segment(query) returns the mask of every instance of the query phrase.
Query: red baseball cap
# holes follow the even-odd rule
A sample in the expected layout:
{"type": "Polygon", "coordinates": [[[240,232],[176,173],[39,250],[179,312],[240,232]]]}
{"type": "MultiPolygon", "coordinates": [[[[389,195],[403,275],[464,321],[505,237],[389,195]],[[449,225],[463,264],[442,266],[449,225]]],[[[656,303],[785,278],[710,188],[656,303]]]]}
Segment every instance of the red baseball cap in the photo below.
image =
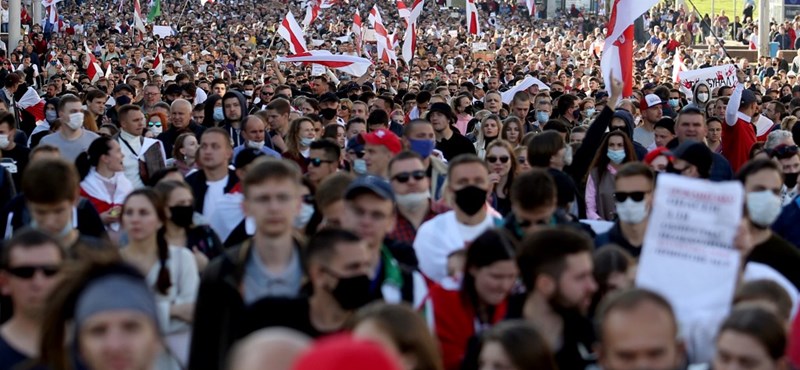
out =
{"type": "Polygon", "coordinates": [[[371,341],[355,339],[348,335],[336,335],[316,341],[313,347],[302,355],[293,366],[292,370],[400,370],[401,368],[395,359],[376,343],[371,341]]]}
{"type": "Polygon", "coordinates": [[[386,129],[379,129],[368,133],[363,133],[362,136],[366,144],[371,145],[378,145],[385,146],[388,150],[394,154],[396,154],[402,151],[402,145],[399,137],[392,132],[386,129]]]}

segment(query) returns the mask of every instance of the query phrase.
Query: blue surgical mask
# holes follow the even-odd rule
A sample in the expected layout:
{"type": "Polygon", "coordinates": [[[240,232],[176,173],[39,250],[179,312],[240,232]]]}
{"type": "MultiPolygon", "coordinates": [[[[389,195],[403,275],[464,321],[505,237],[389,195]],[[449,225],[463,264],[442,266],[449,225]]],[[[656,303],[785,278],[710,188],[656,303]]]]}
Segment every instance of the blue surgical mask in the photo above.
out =
{"type": "Polygon", "coordinates": [[[596,109],[594,108],[589,108],[585,110],[585,117],[587,118],[591,117],[596,113],[596,109]]]}
{"type": "Polygon", "coordinates": [[[301,138],[300,141],[301,145],[305,147],[307,147],[311,145],[311,143],[316,139],[312,138],[301,138]]]}
{"type": "Polygon", "coordinates": [[[51,123],[55,121],[57,118],[57,112],[52,110],[49,110],[45,112],[46,114],[46,120],[51,123]]]}
{"type": "Polygon", "coordinates": [[[678,99],[669,99],[669,105],[673,108],[678,108],[680,104],[680,100],[678,99]]]}
{"type": "Polygon", "coordinates": [[[545,124],[549,119],[549,115],[547,112],[539,111],[537,112],[536,113],[536,118],[537,122],[541,124],[545,124]]]}
{"type": "Polygon", "coordinates": [[[409,139],[409,144],[410,150],[418,154],[422,157],[425,158],[429,157],[432,153],[434,149],[435,145],[435,140],[415,139],[409,139]]]}
{"type": "Polygon", "coordinates": [[[367,168],[366,161],[363,159],[355,159],[353,162],[353,171],[357,174],[362,175],[367,173],[367,168]]]}
{"type": "Polygon", "coordinates": [[[215,107],[213,113],[213,119],[216,121],[222,121],[224,120],[224,116],[223,109],[222,107],[215,107]]]}
{"type": "Polygon", "coordinates": [[[617,164],[621,164],[622,162],[625,158],[625,150],[616,150],[608,149],[607,154],[608,158],[614,163],[617,164]]]}

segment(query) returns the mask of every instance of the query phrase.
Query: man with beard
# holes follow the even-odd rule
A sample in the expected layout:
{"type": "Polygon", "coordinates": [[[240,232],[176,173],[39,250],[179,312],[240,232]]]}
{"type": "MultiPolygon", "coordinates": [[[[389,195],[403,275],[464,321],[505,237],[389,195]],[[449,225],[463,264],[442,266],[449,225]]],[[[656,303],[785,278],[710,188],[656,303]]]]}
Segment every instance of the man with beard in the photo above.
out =
{"type": "Polygon", "coordinates": [[[554,351],[557,364],[559,369],[582,369],[594,362],[594,357],[591,352],[594,335],[591,321],[586,317],[594,292],[598,289],[593,276],[592,241],[584,234],[561,227],[534,232],[519,246],[518,261],[520,276],[527,292],[524,296],[512,297],[509,303],[508,318],[521,318],[534,324],[554,351]]]}

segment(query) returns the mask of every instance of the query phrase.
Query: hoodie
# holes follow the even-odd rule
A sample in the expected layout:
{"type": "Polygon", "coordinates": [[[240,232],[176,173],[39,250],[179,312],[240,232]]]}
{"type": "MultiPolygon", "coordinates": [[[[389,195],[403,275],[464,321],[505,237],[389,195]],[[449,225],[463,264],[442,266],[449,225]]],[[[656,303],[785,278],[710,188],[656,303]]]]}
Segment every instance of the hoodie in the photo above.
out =
{"type": "Polygon", "coordinates": [[[244,144],[245,140],[241,135],[241,124],[247,119],[248,113],[248,106],[247,101],[244,95],[238,91],[232,90],[226,93],[222,98],[224,107],[224,101],[231,98],[235,98],[238,99],[240,106],[241,118],[238,120],[239,124],[239,128],[234,127],[235,122],[230,120],[224,112],[226,111],[223,108],[223,114],[225,115],[225,119],[219,123],[219,127],[221,127],[229,133],[231,138],[233,147],[237,147],[244,144]]]}
{"type": "Polygon", "coordinates": [[[202,124],[203,127],[208,128],[213,127],[217,127],[217,123],[213,117],[214,107],[217,101],[223,99],[219,95],[215,94],[211,94],[205,102],[204,105],[204,118],[202,124]]]}
{"type": "Polygon", "coordinates": [[[633,144],[638,160],[643,160],[646,155],[648,151],[644,146],[637,142],[633,140],[634,129],[635,127],[634,119],[631,113],[622,109],[620,109],[614,112],[613,118],[619,118],[623,120],[626,124],[626,128],[625,132],[633,143],[633,144]]]}

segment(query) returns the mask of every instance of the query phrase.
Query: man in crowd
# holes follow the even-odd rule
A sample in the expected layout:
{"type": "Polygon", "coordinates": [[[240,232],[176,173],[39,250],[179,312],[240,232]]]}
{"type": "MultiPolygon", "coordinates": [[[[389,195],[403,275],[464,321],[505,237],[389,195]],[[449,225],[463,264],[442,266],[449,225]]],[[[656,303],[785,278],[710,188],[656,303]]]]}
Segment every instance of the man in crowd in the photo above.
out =
{"type": "Polygon", "coordinates": [[[402,145],[400,139],[392,132],[384,128],[373,131],[362,135],[363,140],[365,144],[364,155],[364,159],[366,162],[367,172],[372,175],[384,178],[388,178],[388,165],[393,156],[402,151],[402,145]]]}
{"type": "Polygon", "coordinates": [[[757,113],[757,100],[755,94],[748,89],[744,89],[745,79],[745,73],[741,70],[737,70],[737,77],[739,82],[734,89],[727,107],[725,111],[725,122],[723,125],[723,136],[722,151],[730,163],[733,171],[737,171],[748,161],[750,149],[756,142],[756,134],[753,123],[753,118],[757,113]]]}
{"type": "Polygon", "coordinates": [[[276,98],[269,103],[266,108],[266,113],[269,129],[269,135],[276,151],[282,153],[286,151],[287,147],[284,139],[289,131],[289,115],[291,108],[289,101],[281,98],[276,98]]]}
{"type": "Polygon", "coordinates": [[[615,190],[614,194],[618,219],[614,222],[614,226],[605,233],[598,235],[595,241],[596,246],[602,247],[610,243],[617,244],[637,259],[640,254],[652,206],[653,193],[655,189],[655,176],[652,170],[642,163],[634,162],[622,166],[615,177],[615,190]]]}
{"type": "Polygon", "coordinates": [[[457,118],[448,104],[442,103],[435,103],[430,106],[426,118],[433,126],[436,138],[436,149],[441,151],[445,159],[451,160],[459,155],[468,153],[475,154],[475,146],[454,127],[457,118]]]}
{"type": "Polygon", "coordinates": [[[169,129],[158,135],[157,139],[162,142],[165,152],[169,158],[171,158],[175,141],[180,134],[186,132],[192,132],[199,139],[204,129],[205,128],[192,121],[192,103],[183,99],[177,99],[172,104],[170,108],[170,117],[169,119],[170,125],[169,129]]]}
{"type": "Polygon", "coordinates": [[[389,237],[397,241],[408,244],[413,244],[417,231],[421,224],[444,212],[448,211],[447,207],[431,199],[430,180],[427,176],[422,157],[415,152],[405,151],[395,156],[389,163],[389,177],[397,204],[397,215],[394,227],[389,237]]]}
{"type": "Polygon", "coordinates": [[[433,126],[430,121],[423,119],[414,119],[404,126],[404,134],[402,138],[404,146],[421,157],[427,173],[429,173],[430,193],[432,199],[437,201],[441,199],[443,195],[442,187],[446,179],[447,169],[447,164],[434,152],[436,144],[436,135],[433,126]]]}
{"type": "Polygon", "coordinates": [[[641,108],[642,126],[638,127],[634,130],[633,140],[639,143],[646,148],[650,147],[654,141],[654,126],[662,117],[662,101],[656,94],[648,94],[643,99],[641,103],[641,108]]]}
{"type": "Polygon", "coordinates": [[[227,131],[232,140],[233,147],[237,147],[245,143],[242,133],[243,122],[247,120],[248,111],[247,109],[248,105],[244,95],[237,91],[232,90],[225,93],[222,99],[223,111],[225,119],[220,123],[220,127],[227,131]]]}
{"type": "Polygon", "coordinates": [[[323,139],[312,142],[310,146],[309,163],[307,178],[317,187],[327,178],[338,171],[339,159],[341,156],[341,149],[337,143],[329,139],[323,139]]]}
{"type": "MultiPolygon", "coordinates": [[[[696,142],[703,143],[708,133],[708,126],[703,112],[697,106],[689,105],[681,110],[677,116],[674,128],[676,136],[676,139],[668,143],[667,148],[674,149],[688,140],[696,142]]],[[[709,178],[713,181],[725,181],[733,179],[733,171],[730,163],[726,157],[718,153],[711,152],[712,156],[712,162],[709,171],[709,178]]]]}
{"type": "Polygon", "coordinates": [[[41,139],[40,145],[49,145],[57,147],[60,151],[63,158],[73,163],[79,154],[87,150],[92,141],[100,136],[95,133],[84,129],[83,126],[85,117],[82,109],[80,100],[76,95],[67,94],[60,99],[58,109],[58,115],[62,123],[58,131],[41,139]]]}
{"type": "Polygon", "coordinates": [[[241,135],[244,142],[240,145],[235,147],[233,151],[233,158],[235,159],[239,152],[240,152],[246,148],[250,148],[259,150],[270,156],[277,158],[281,158],[279,153],[272,149],[272,142],[267,133],[267,125],[263,118],[257,115],[248,115],[243,121],[241,129],[241,135]]]}
{"type": "Polygon", "coordinates": [[[194,195],[195,209],[207,217],[211,217],[219,200],[237,184],[239,180],[234,170],[227,168],[232,158],[232,149],[228,132],[220,128],[211,128],[203,132],[200,141],[199,157],[203,164],[202,170],[193,173],[186,177],[186,181],[192,189],[194,195]]]}
{"type": "Polygon", "coordinates": [[[123,163],[125,175],[131,182],[134,188],[142,188],[147,180],[158,171],[165,167],[166,156],[160,141],[142,136],[145,125],[145,116],[138,106],[130,104],[120,108],[119,115],[121,129],[116,139],[120,143],[120,147],[123,154],[123,163]]]}

